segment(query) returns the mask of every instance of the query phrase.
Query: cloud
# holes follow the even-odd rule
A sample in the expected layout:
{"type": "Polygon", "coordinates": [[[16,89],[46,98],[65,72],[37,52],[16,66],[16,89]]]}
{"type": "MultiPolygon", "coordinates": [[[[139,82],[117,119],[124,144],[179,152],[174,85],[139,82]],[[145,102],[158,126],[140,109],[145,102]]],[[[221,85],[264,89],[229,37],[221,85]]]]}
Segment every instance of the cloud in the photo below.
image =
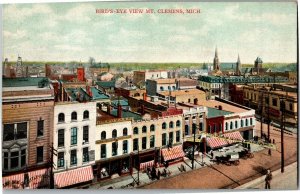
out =
{"type": "Polygon", "coordinates": [[[14,33],[15,32],[5,31],[4,29],[3,33],[4,39],[11,39],[15,40],[24,38],[25,36],[26,38],[27,32],[24,30],[18,30],[14,33]]]}
{"type": "Polygon", "coordinates": [[[183,43],[184,41],[184,43],[192,41],[194,39],[190,36],[184,35],[174,35],[172,36],[171,36],[168,38],[168,42],[174,43],[178,42],[176,43],[183,43]]]}

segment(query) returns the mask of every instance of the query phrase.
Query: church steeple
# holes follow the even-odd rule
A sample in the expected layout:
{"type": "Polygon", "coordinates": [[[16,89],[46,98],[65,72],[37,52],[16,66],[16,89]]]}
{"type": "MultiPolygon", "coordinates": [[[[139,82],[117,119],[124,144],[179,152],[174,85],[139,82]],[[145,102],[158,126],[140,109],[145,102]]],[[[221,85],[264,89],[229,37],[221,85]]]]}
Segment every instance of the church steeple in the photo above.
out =
{"type": "Polygon", "coordinates": [[[220,70],[220,67],[218,55],[217,47],[216,46],[215,53],[215,54],[213,66],[214,70],[220,70]]]}
{"type": "Polygon", "coordinates": [[[236,65],[236,75],[241,75],[241,66],[240,57],[238,53],[238,57],[236,65]]]}

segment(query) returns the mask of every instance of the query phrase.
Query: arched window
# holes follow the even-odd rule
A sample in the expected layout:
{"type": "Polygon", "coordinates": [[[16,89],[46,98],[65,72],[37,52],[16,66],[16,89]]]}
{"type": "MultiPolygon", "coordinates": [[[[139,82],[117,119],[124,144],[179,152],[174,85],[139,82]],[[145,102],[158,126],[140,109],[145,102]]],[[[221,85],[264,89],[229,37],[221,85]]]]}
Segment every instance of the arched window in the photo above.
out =
{"type": "Polygon", "coordinates": [[[155,131],[155,125],[153,123],[150,127],[150,131],[155,131]]]}
{"type": "Polygon", "coordinates": [[[146,133],[147,132],[147,128],[148,127],[144,126],[142,128],[142,133],[146,133]]]}
{"type": "Polygon", "coordinates": [[[175,86],[172,86],[173,90],[177,89],[175,87],[175,86]]]}
{"type": "Polygon", "coordinates": [[[169,85],[168,88],[169,92],[171,89],[171,87],[169,85]]]}
{"type": "Polygon", "coordinates": [[[235,128],[238,128],[238,121],[235,121],[235,128]]]}
{"type": "Polygon", "coordinates": [[[133,130],[133,134],[138,134],[138,127],[135,127],[133,130]]]}
{"type": "Polygon", "coordinates": [[[246,119],[245,122],[245,126],[248,126],[248,119],[246,119]]]}
{"type": "Polygon", "coordinates": [[[174,126],[174,122],[172,120],[169,124],[169,128],[173,128],[174,126]]]}
{"type": "Polygon", "coordinates": [[[71,120],[77,120],[77,113],[75,111],[71,113],[71,120]]]}
{"type": "Polygon", "coordinates": [[[128,134],[128,130],[129,129],[125,128],[123,130],[123,136],[127,136],[128,134]]]}
{"type": "Polygon", "coordinates": [[[167,128],[165,121],[162,125],[162,129],[166,129],[166,126],[167,128]]]}
{"type": "Polygon", "coordinates": [[[192,125],[192,133],[193,135],[196,131],[197,126],[194,122],[192,125]]]}
{"type": "Polygon", "coordinates": [[[60,113],[58,116],[58,122],[64,122],[65,121],[65,117],[64,113],[60,113]]]}
{"type": "Polygon", "coordinates": [[[164,91],[164,89],[161,85],[160,90],[163,91],[164,91]]]}
{"type": "Polygon", "coordinates": [[[180,127],[181,123],[180,120],[177,120],[176,123],[176,127],[180,127]]]}
{"type": "Polygon", "coordinates": [[[250,118],[250,125],[253,125],[253,118],[250,118]]]}
{"type": "Polygon", "coordinates": [[[225,130],[228,130],[228,123],[226,121],[225,126],[225,130]]]}
{"type": "Polygon", "coordinates": [[[112,138],[116,138],[117,136],[117,130],[115,128],[112,132],[112,138]]]}
{"type": "Polygon", "coordinates": [[[107,139],[106,138],[106,133],[107,132],[103,131],[101,133],[101,140],[107,139]]]}
{"type": "Polygon", "coordinates": [[[241,127],[244,127],[244,122],[245,121],[241,120],[241,127]]]}
{"type": "Polygon", "coordinates": [[[233,122],[231,120],[230,125],[230,129],[233,129],[233,122]]]}
{"type": "Polygon", "coordinates": [[[89,111],[85,110],[87,111],[84,111],[83,115],[83,119],[89,119],[89,111]]]}

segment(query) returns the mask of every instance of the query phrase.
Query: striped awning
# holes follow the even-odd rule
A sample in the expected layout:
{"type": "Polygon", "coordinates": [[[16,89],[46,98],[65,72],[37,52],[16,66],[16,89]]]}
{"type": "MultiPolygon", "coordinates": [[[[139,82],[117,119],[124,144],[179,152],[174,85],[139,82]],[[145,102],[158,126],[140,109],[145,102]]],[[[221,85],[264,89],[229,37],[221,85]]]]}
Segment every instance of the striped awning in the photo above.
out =
{"type": "Polygon", "coordinates": [[[228,142],[224,139],[219,138],[215,137],[209,137],[211,138],[206,138],[207,145],[213,149],[215,148],[222,147],[228,145],[228,142]]]}
{"type": "Polygon", "coordinates": [[[89,181],[93,179],[94,178],[93,175],[92,167],[90,166],[86,166],[88,167],[84,167],[76,169],[66,171],[59,173],[54,174],[55,186],[58,188],[66,187],[72,185],[80,183],[89,181]]]}
{"type": "Polygon", "coordinates": [[[166,148],[161,150],[163,158],[164,158],[164,161],[167,161],[175,159],[184,157],[185,155],[182,148],[182,145],[177,145],[179,146],[175,146],[171,148],[166,148]]]}
{"type": "Polygon", "coordinates": [[[24,177],[24,173],[20,173],[22,174],[10,175],[12,176],[2,177],[3,190],[4,189],[23,189],[24,177]]]}
{"type": "Polygon", "coordinates": [[[48,188],[50,184],[50,174],[48,169],[41,169],[39,170],[28,172],[29,182],[29,187],[30,189],[43,188],[48,188]]]}
{"type": "Polygon", "coordinates": [[[147,162],[141,163],[140,164],[140,170],[143,170],[147,168],[148,167],[152,167],[154,164],[154,160],[152,160],[147,162]]]}
{"type": "Polygon", "coordinates": [[[244,140],[239,131],[234,131],[236,132],[232,132],[223,134],[224,137],[230,139],[230,140],[234,140],[243,141],[244,140]]]}

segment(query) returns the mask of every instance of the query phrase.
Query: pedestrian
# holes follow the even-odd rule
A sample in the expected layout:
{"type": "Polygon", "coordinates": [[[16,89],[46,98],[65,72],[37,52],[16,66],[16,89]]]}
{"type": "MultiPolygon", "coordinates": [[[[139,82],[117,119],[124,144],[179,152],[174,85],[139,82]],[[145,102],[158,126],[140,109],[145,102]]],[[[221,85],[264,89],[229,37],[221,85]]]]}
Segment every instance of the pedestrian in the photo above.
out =
{"type": "Polygon", "coordinates": [[[157,179],[160,180],[161,173],[160,170],[158,170],[157,175],[157,179]]]}
{"type": "Polygon", "coordinates": [[[267,172],[265,180],[265,189],[271,189],[270,183],[271,183],[272,178],[272,174],[270,168],[267,172]]]}
{"type": "Polygon", "coordinates": [[[271,156],[271,149],[268,150],[268,155],[271,156]]]}

